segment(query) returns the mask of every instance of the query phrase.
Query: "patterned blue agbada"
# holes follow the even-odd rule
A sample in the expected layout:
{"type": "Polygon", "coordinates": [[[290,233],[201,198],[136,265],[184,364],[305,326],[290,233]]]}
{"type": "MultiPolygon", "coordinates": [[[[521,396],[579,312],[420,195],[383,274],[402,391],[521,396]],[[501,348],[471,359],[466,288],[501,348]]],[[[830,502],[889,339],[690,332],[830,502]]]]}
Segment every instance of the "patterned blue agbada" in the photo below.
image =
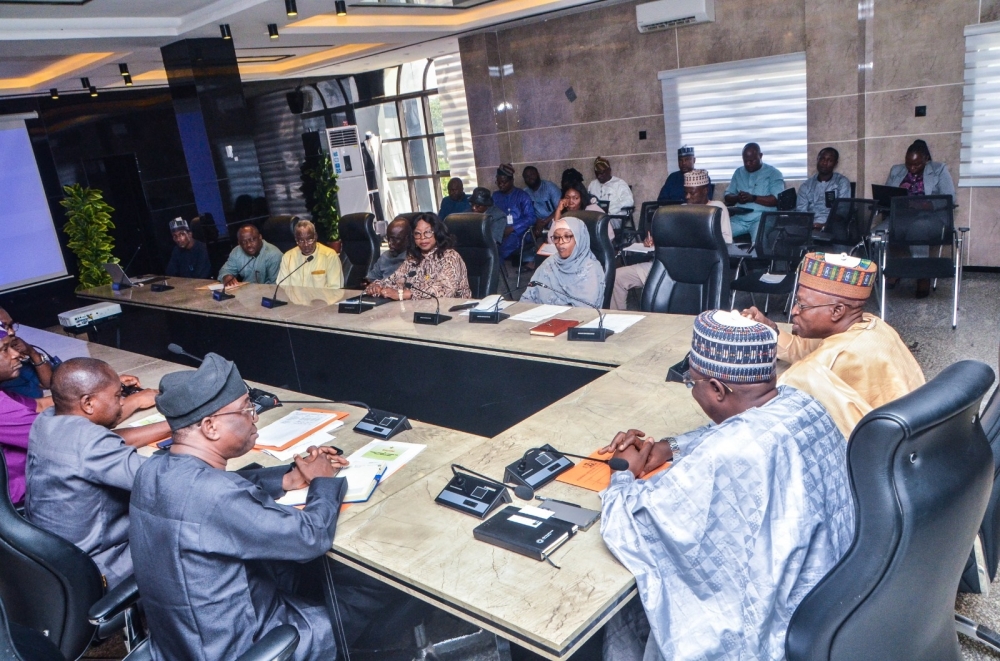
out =
{"type": "Polygon", "coordinates": [[[617,472],[603,498],[602,536],[613,554],[634,574],[651,631],[644,658],[677,661],[713,659],[784,659],[785,634],[790,617],[802,599],[845,553],[853,538],[854,512],[846,468],[846,443],[833,421],[817,400],[794,388],[778,387],[779,395],[764,405],[715,425],[703,426],[676,439],[679,451],[671,468],[647,480],[636,480],[628,471],[617,472]]]}

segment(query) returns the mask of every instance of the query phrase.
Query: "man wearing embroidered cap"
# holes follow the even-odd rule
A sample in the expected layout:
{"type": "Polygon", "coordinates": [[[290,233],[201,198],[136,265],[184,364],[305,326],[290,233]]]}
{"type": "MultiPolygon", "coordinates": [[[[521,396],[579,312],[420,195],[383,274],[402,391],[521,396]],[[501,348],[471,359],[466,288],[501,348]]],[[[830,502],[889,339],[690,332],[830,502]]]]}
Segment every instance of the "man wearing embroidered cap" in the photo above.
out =
{"type": "Polygon", "coordinates": [[[211,274],[211,266],[207,246],[202,242],[194,239],[188,222],[182,218],[177,218],[169,222],[170,233],[175,245],[164,274],[173,277],[202,278],[209,278],[211,274]]]}
{"type": "Polygon", "coordinates": [[[629,461],[629,470],[613,474],[610,486],[604,494],[601,533],[611,552],[635,575],[643,609],[629,605],[607,625],[603,658],[617,661],[690,660],[712,658],[783,659],[786,627],[799,602],[839,560],[853,540],[854,512],[847,477],[844,440],[826,410],[807,393],[775,383],[776,335],[772,329],[733,312],[709,311],[697,316],[684,381],[713,424],[654,443],[641,431],[620,432],[604,451],[629,461]],[[669,469],[646,479],[638,479],[666,461],[674,462],[669,469]]]}
{"type": "Polygon", "coordinates": [[[331,546],[347,482],[333,476],[346,462],[330,448],[310,448],[307,458],[295,457],[294,465],[227,473],[226,463],[252,450],[256,436],[257,415],[236,365],[210,352],[199,368],[164,375],[155,401],[174,434],[169,454],[151,456],[137,471],[130,501],[130,545],[135,573],[149,625],[154,658],[208,660],[238,657],[264,634],[282,622],[295,626],[301,638],[294,659],[333,658],[337,655],[332,628],[325,608],[293,593],[299,564],[321,557],[331,546]],[[279,505],[274,500],[289,490],[310,487],[305,508],[301,510],[279,505]]]}
{"type": "MultiPolygon", "coordinates": [[[[685,174],[693,170],[696,161],[694,148],[686,145],[678,149],[678,170],[670,173],[658,195],[657,202],[663,203],[670,202],[684,202],[686,198],[685,191],[685,174]]],[[[708,199],[712,199],[714,195],[714,186],[709,180],[708,199]]]]}
{"type": "MultiPolygon", "coordinates": [[[[792,333],[778,332],[778,358],[792,364],[780,377],[779,382],[808,392],[825,406],[846,438],[865,414],[914,390],[926,382],[921,368],[895,330],[877,316],[862,311],[877,277],[877,266],[871,261],[843,255],[808,253],[802,263],[797,294],[791,310],[792,333]]],[[[752,306],[742,314],[777,330],[777,325],[752,306]]]]}

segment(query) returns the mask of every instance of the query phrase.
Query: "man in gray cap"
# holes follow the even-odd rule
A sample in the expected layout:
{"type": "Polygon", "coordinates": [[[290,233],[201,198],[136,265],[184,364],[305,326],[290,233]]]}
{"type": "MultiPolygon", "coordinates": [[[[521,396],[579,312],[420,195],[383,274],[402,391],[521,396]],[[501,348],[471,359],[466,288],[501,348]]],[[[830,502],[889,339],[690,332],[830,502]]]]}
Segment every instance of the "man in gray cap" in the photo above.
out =
{"type": "Polygon", "coordinates": [[[188,222],[182,218],[176,218],[170,222],[169,226],[172,238],[175,244],[165,272],[166,276],[206,279],[211,276],[211,266],[206,245],[202,242],[194,239],[188,222]]]}
{"type": "Polygon", "coordinates": [[[331,448],[309,448],[307,458],[294,458],[294,465],[227,473],[227,461],[248,453],[255,444],[257,415],[236,365],[210,352],[199,369],[172,373],[163,377],[155,403],[174,433],[169,453],[151,457],[137,471],[130,503],[131,521],[130,544],[136,580],[145,606],[154,658],[209,661],[240,656],[261,636],[283,622],[295,626],[301,638],[294,659],[336,658],[336,648],[331,623],[325,608],[293,593],[298,565],[320,557],[331,548],[341,504],[347,487],[345,479],[333,477],[347,462],[331,448]],[[274,499],[308,485],[307,505],[301,510],[277,504],[274,499]]]}

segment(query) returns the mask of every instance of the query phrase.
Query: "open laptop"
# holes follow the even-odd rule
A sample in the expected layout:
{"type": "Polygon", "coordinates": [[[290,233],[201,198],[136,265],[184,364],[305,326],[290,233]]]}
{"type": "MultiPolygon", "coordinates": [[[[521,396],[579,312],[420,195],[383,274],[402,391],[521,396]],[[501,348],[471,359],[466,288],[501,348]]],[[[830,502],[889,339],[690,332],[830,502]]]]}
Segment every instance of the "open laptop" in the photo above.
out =
{"type": "Polygon", "coordinates": [[[878,206],[887,209],[891,209],[891,202],[892,198],[908,195],[908,190],[904,188],[891,186],[872,184],[872,197],[876,202],[878,206]]]}
{"type": "Polygon", "coordinates": [[[164,276],[149,275],[133,279],[129,279],[118,263],[108,263],[103,265],[107,273],[112,277],[113,283],[117,284],[120,288],[125,288],[137,286],[158,280],[163,280],[164,276]]]}

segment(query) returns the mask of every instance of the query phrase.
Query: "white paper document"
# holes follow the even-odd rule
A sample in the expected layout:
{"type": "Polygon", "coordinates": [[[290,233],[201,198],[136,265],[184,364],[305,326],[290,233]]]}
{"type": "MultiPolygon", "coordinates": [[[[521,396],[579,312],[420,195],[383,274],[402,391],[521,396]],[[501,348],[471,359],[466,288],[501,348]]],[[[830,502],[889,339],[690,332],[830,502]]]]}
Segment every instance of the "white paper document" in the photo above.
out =
{"type": "MultiPolygon", "coordinates": [[[[377,483],[383,478],[387,467],[385,463],[379,462],[369,462],[350,465],[340,470],[336,476],[346,478],[348,487],[343,503],[359,502],[367,500],[377,483]]],[[[305,488],[290,491],[275,502],[288,506],[305,505],[309,488],[305,488]]]]}
{"type": "Polygon", "coordinates": [[[337,412],[329,411],[303,410],[299,409],[261,429],[256,444],[260,446],[279,447],[298,437],[311,432],[318,431],[320,427],[335,420],[338,416],[337,412]]]}
{"type": "Polygon", "coordinates": [[[343,420],[335,420],[321,429],[309,435],[294,445],[284,450],[270,449],[262,449],[263,452],[281,461],[290,461],[294,455],[301,455],[307,451],[310,446],[321,446],[332,442],[335,438],[332,434],[333,431],[344,426],[343,420]]]}
{"type": "MultiPolygon", "coordinates": [[[[515,303],[516,301],[502,300],[497,304],[496,300],[489,300],[485,299],[479,302],[474,309],[478,311],[485,311],[489,312],[496,311],[501,311],[515,303]]],[[[469,316],[471,310],[464,310],[460,312],[459,316],[469,316]]],[[[475,301],[467,301],[470,303],[475,301]]]]}
{"type": "Polygon", "coordinates": [[[426,445],[392,441],[374,440],[348,456],[348,460],[351,464],[362,463],[382,462],[386,464],[386,470],[381,479],[384,481],[425,449],[426,445]]]}
{"type": "Polygon", "coordinates": [[[544,304],[510,317],[511,321],[523,321],[531,323],[538,323],[544,321],[564,312],[570,310],[570,306],[563,306],[544,304]]]}
{"type": "MultiPolygon", "coordinates": [[[[606,314],[605,313],[603,327],[612,330],[616,333],[621,333],[639,321],[645,318],[645,315],[606,314]]],[[[599,325],[599,317],[580,325],[579,328],[597,328],[599,325]]]]}
{"type": "Polygon", "coordinates": [[[131,428],[145,426],[162,422],[166,420],[165,416],[159,413],[155,413],[140,419],[128,425],[131,428]]]}
{"type": "Polygon", "coordinates": [[[777,274],[765,273],[759,277],[760,282],[770,284],[777,284],[783,282],[787,275],[788,274],[777,274]]]}
{"type": "Polygon", "coordinates": [[[627,252],[640,253],[651,253],[655,251],[655,246],[651,246],[647,247],[641,242],[636,242],[624,248],[623,251],[627,252]]]}

